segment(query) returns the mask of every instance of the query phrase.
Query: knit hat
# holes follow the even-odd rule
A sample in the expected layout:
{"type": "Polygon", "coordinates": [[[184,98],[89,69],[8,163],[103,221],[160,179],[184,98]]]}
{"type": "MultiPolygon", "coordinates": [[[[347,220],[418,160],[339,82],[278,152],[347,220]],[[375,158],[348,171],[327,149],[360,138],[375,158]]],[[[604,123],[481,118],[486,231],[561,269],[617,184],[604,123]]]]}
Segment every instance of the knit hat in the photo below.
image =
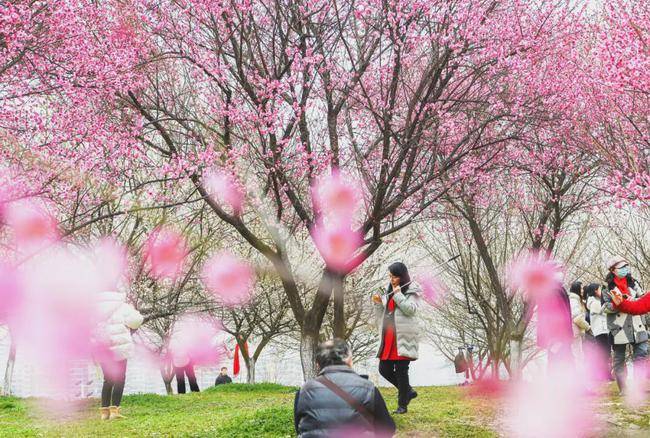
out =
{"type": "Polygon", "coordinates": [[[607,272],[608,271],[613,267],[618,264],[622,262],[627,262],[627,261],[624,257],[616,255],[611,257],[607,260],[605,268],[607,272]]]}

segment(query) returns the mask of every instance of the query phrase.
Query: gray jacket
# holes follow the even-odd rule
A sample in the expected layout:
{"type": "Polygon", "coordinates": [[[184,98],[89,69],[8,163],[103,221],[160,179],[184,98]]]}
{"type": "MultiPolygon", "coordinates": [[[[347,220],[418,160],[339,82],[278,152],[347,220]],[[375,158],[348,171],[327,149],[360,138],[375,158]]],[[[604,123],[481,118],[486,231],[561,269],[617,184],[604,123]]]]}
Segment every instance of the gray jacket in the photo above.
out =
{"type": "MultiPolygon", "coordinates": [[[[614,345],[642,343],[648,340],[648,335],[643,316],[631,315],[617,310],[612,303],[612,297],[611,290],[617,289],[612,281],[609,285],[609,290],[603,293],[603,312],[607,314],[607,325],[614,345]]],[[[643,294],[637,282],[632,279],[632,284],[628,286],[633,298],[638,298],[643,294]]]]}
{"type": "MultiPolygon", "coordinates": [[[[414,360],[418,358],[419,338],[421,330],[416,314],[419,306],[420,298],[420,287],[413,282],[406,293],[398,293],[393,295],[395,305],[394,318],[397,349],[400,356],[408,357],[414,360]]],[[[381,338],[380,345],[376,357],[380,357],[383,350],[383,337],[384,319],[386,315],[387,298],[384,296],[382,304],[375,303],[374,307],[376,320],[381,338]]]]}
{"type": "Polygon", "coordinates": [[[338,428],[353,427],[358,436],[365,436],[361,431],[366,431],[368,436],[375,436],[376,432],[386,433],[389,437],[395,430],[395,425],[388,411],[381,395],[372,382],[356,373],[346,365],[333,365],[324,368],[318,375],[326,377],[355,399],[360,404],[374,417],[373,425],[344,400],[321,383],[315,380],[307,381],[297,393],[294,403],[294,423],[297,435],[302,438],[321,437],[331,436],[338,428]]]}

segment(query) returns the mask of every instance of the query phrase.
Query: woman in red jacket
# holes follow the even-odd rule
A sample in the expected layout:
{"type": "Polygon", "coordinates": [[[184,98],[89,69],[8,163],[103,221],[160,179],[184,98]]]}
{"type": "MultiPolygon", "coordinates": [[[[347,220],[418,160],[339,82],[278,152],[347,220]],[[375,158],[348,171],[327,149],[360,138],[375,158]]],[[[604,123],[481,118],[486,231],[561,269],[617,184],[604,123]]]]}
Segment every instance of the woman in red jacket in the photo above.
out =
{"type": "Polygon", "coordinates": [[[612,291],[612,301],[618,310],[633,315],[641,315],[650,312],[650,293],[648,293],[635,300],[631,300],[624,296],[618,291],[612,291]]]}

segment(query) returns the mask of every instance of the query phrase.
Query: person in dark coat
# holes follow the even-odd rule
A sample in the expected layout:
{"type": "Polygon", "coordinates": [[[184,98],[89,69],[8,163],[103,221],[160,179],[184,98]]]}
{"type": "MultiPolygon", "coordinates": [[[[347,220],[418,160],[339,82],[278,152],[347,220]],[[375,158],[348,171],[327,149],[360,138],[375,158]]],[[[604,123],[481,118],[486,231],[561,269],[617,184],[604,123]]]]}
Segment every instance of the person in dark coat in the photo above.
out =
{"type": "Polygon", "coordinates": [[[228,376],[227,371],[227,367],[222,367],[220,373],[217,377],[215,381],[215,386],[223,384],[227,384],[232,383],[232,379],[228,376]]]}
{"type": "Polygon", "coordinates": [[[317,378],[307,381],[296,394],[294,405],[294,423],[297,436],[303,438],[336,436],[337,432],[351,436],[391,436],[395,431],[395,424],[378,389],[368,379],[357,374],[352,368],[352,355],[347,343],[339,338],[319,344],[315,360],[320,371],[317,378]]]}

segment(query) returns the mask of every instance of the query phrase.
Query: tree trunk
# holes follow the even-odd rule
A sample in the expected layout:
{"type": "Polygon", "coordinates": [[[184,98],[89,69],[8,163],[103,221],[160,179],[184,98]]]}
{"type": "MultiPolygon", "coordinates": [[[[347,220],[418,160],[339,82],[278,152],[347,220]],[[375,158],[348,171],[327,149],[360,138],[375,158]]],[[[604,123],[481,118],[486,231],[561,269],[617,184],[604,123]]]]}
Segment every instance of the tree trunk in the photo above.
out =
{"type": "Polygon", "coordinates": [[[10,348],[5,371],[3,386],[2,395],[9,396],[12,394],[12,384],[13,376],[16,354],[16,345],[14,339],[10,333],[10,348]]]}
{"type": "Polygon", "coordinates": [[[511,380],[518,380],[521,378],[522,370],[521,364],[522,362],[522,337],[512,337],[509,342],[510,346],[510,369],[511,371],[510,376],[511,380]]]}
{"type": "Polygon", "coordinates": [[[318,290],[311,308],[305,315],[301,328],[301,343],[300,347],[301,363],[303,370],[303,376],[306,381],[315,377],[317,373],[315,359],[315,354],[319,341],[320,330],[322,326],[324,317],[330,301],[333,289],[333,276],[330,271],[325,270],[321,279],[318,290]]]}
{"type": "Polygon", "coordinates": [[[467,360],[467,362],[468,370],[472,380],[475,381],[476,379],[476,368],[474,364],[473,355],[468,349],[466,356],[467,360]]]}
{"type": "Polygon", "coordinates": [[[164,384],[167,396],[168,395],[173,395],[173,390],[171,384],[171,380],[167,381],[164,381],[164,384]]]}
{"type": "Polygon", "coordinates": [[[255,378],[255,370],[256,362],[254,357],[250,357],[249,359],[245,361],[246,366],[247,370],[247,383],[250,384],[254,384],[256,383],[255,378]]]}
{"type": "Polygon", "coordinates": [[[333,325],[334,323],[333,332],[335,338],[345,339],[346,329],[344,306],[344,282],[342,277],[338,275],[333,275],[332,278],[333,305],[334,312],[333,325]]]}
{"type": "Polygon", "coordinates": [[[522,377],[523,365],[523,342],[525,335],[526,329],[529,324],[532,317],[532,309],[529,302],[524,302],[522,313],[522,316],[512,331],[511,334],[509,343],[510,347],[510,361],[511,379],[518,380],[522,377]]]}
{"type": "Polygon", "coordinates": [[[499,378],[499,359],[495,357],[492,363],[492,378],[496,380],[500,379],[499,378]]]}
{"type": "Polygon", "coordinates": [[[300,354],[304,380],[306,381],[315,378],[317,374],[315,359],[315,351],[318,344],[318,332],[314,333],[303,329],[301,333],[300,354]]]}
{"type": "Polygon", "coordinates": [[[174,375],[174,370],[173,365],[170,361],[166,361],[161,365],[160,370],[161,374],[164,384],[167,395],[173,395],[173,391],[171,383],[173,379],[174,375]]]}

